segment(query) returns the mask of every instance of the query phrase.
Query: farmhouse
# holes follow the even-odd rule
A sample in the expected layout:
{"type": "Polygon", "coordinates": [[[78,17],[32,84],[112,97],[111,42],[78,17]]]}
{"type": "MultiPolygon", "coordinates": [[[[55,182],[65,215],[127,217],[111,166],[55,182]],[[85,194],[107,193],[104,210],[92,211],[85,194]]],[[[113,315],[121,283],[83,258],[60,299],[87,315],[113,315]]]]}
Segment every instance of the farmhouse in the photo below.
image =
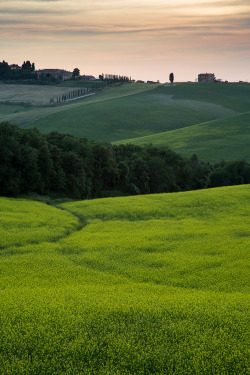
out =
{"type": "Polygon", "coordinates": [[[40,79],[41,75],[48,76],[46,77],[50,76],[56,79],[65,80],[70,79],[72,76],[72,72],[67,71],[62,69],[43,69],[41,70],[37,70],[36,72],[38,76],[38,79],[40,79]]]}
{"type": "Polygon", "coordinates": [[[213,82],[215,81],[215,77],[214,73],[201,73],[203,74],[199,74],[198,77],[198,82],[213,82]]]}
{"type": "Polygon", "coordinates": [[[81,75],[80,78],[82,80],[91,81],[92,80],[96,80],[96,78],[94,76],[90,75],[81,75]]]}

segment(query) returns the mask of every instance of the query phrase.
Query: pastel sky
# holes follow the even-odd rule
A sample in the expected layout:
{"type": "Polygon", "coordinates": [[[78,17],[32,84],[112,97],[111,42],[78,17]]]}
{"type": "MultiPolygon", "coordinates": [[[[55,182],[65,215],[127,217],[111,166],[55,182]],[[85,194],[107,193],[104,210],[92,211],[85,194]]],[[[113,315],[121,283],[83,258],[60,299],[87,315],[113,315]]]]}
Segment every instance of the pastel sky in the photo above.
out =
{"type": "Polygon", "coordinates": [[[7,0],[0,0],[0,61],[5,60],[10,64],[14,63],[21,64],[25,59],[35,63],[37,69],[48,68],[63,68],[71,71],[77,66],[82,74],[90,74],[97,76],[102,73],[107,73],[127,75],[135,79],[168,81],[169,73],[174,72],[176,81],[194,81],[200,73],[212,72],[219,78],[231,81],[246,80],[250,81],[250,0],[7,0]]]}

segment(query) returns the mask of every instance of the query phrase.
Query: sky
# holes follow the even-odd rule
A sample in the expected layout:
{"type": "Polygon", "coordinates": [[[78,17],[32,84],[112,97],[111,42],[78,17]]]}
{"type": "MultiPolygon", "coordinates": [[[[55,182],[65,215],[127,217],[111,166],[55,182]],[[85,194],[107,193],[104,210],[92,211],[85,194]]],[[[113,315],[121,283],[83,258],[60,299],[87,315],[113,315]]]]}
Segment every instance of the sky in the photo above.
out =
{"type": "Polygon", "coordinates": [[[80,74],[97,76],[102,73],[126,75],[138,80],[156,80],[167,82],[172,71],[175,76],[175,81],[195,81],[199,73],[214,73],[217,78],[230,81],[250,81],[250,0],[0,0],[0,61],[4,60],[11,64],[16,63],[20,65],[27,60],[34,62],[37,69],[50,68],[58,68],[72,71],[76,67],[80,69],[80,74]]]}

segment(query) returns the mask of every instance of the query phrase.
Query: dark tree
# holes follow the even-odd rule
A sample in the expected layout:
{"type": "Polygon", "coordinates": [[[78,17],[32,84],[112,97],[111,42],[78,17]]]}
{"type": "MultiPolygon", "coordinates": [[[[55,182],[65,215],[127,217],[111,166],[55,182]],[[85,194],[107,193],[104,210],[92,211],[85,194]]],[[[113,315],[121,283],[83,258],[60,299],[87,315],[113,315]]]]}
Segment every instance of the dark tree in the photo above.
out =
{"type": "Polygon", "coordinates": [[[31,65],[30,61],[25,61],[27,62],[23,61],[25,62],[23,63],[21,68],[22,70],[26,70],[30,72],[34,70],[31,69],[33,69],[32,64],[31,65]]]}
{"type": "Polygon", "coordinates": [[[174,75],[175,74],[171,73],[170,72],[169,79],[171,83],[172,85],[174,81],[174,75]]]}
{"type": "Polygon", "coordinates": [[[3,60],[4,61],[0,62],[0,79],[8,78],[9,72],[10,72],[10,68],[8,64],[8,63],[3,60]]]}
{"type": "Polygon", "coordinates": [[[79,77],[80,73],[80,70],[77,68],[76,67],[73,71],[73,75],[72,73],[73,77],[74,78],[79,77]]]}

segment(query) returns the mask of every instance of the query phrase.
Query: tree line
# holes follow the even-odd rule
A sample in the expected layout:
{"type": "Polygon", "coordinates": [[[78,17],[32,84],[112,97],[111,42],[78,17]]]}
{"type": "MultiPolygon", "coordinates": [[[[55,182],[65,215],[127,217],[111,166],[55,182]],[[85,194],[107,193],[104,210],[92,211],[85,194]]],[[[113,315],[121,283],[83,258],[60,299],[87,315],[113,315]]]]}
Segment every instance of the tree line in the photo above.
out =
{"type": "Polygon", "coordinates": [[[32,79],[37,80],[37,75],[35,72],[35,64],[30,62],[31,61],[24,61],[22,65],[20,66],[16,64],[9,65],[8,63],[3,60],[0,64],[0,80],[13,80],[32,79]]]}
{"type": "Polygon", "coordinates": [[[67,134],[62,134],[55,132],[45,135],[41,134],[37,129],[22,129],[17,126],[3,121],[0,125],[0,196],[14,196],[27,195],[33,193],[44,195],[67,197],[75,199],[86,199],[110,196],[118,196],[182,191],[220,186],[250,183],[250,164],[245,161],[227,162],[223,161],[214,165],[201,162],[195,154],[189,159],[181,156],[166,147],[155,147],[151,145],[139,146],[129,144],[125,145],[115,145],[99,143],[67,134]]]}
{"type": "Polygon", "coordinates": [[[124,75],[107,74],[102,74],[98,76],[101,81],[103,81],[111,83],[127,83],[131,82],[131,77],[123,76],[124,75]]]}
{"type": "Polygon", "coordinates": [[[70,100],[71,99],[77,98],[94,91],[98,89],[99,87],[98,85],[92,84],[91,87],[87,87],[76,90],[70,91],[66,93],[61,96],[57,97],[52,97],[50,100],[50,104],[58,103],[70,100]]]}

